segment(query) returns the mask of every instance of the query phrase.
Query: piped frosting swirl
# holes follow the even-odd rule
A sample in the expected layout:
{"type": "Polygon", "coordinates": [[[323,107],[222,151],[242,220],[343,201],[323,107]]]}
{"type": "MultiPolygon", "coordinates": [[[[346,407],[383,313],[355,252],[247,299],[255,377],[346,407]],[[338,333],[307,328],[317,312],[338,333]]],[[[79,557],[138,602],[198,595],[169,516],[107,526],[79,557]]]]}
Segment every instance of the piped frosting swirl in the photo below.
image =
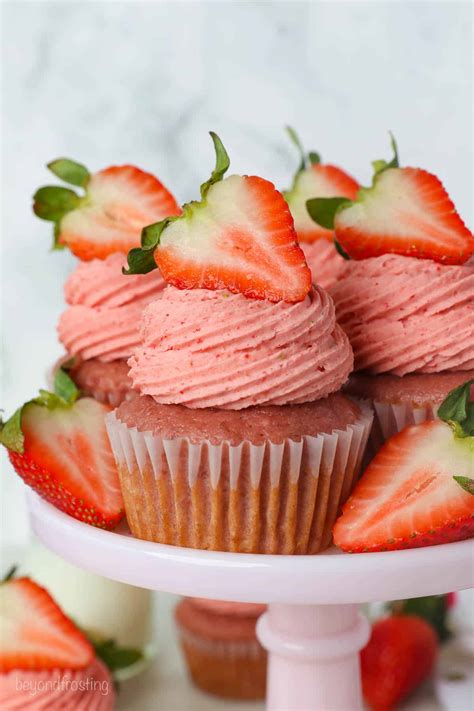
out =
{"type": "Polygon", "coordinates": [[[125,276],[121,272],[126,260],[123,254],[114,254],[103,260],[97,260],[81,263],[65,283],[65,298],[70,307],[61,315],[58,327],[59,338],[70,354],[79,356],[85,360],[95,358],[105,362],[129,357],[134,349],[139,343],[138,326],[142,312],[145,306],[159,297],[166,284],[157,270],[144,275],[125,276]]]}
{"type": "Polygon", "coordinates": [[[129,361],[131,378],[136,389],[163,404],[182,404],[192,408],[214,407],[238,410],[252,405],[265,404],[281,405],[302,403],[322,398],[339,389],[346,380],[352,368],[353,356],[347,337],[336,323],[333,299],[321,288],[316,286],[303,301],[293,304],[250,299],[223,291],[197,290],[179,290],[168,286],[160,300],[153,302],[144,311],[141,329],[142,344],[129,361]]]}
{"type": "Polygon", "coordinates": [[[344,278],[329,288],[335,302],[338,321],[349,337],[354,351],[356,370],[366,370],[372,373],[390,373],[400,376],[410,373],[431,373],[466,370],[474,368],[474,263],[452,266],[442,265],[432,261],[394,255],[386,255],[364,260],[347,262],[344,278]]]}

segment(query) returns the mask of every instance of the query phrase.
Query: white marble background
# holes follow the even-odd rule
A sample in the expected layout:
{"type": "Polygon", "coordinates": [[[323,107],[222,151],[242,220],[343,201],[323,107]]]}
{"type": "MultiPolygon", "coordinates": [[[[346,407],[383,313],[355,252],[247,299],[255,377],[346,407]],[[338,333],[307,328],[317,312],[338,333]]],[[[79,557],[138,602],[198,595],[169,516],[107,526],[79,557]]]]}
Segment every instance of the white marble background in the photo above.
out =
{"type": "MultiPolygon", "coordinates": [[[[233,171],[262,174],[284,188],[297,162],[281,128],[288,122],[297,127],[306,144],[367,182],[370,175],[370,160],[388,155],[387,129],[395,131],[403,163],[429,168],[441,177],[465,220],[471,225],[472,167],[472,4],[468,2],[3,2],[4,91],[3,114],[3,270],[2,274],[3,390],[1,404],[8,415],[43,383],[45,370],[60,352],[53,329],[62,307],[62,284],[74,261],[67,253],[49,253],[51,227],[31,215],[31,194],[49,179],[44,163],[63,155],[73,157],[95,170],[114,163],[131,162],[156,173],[182,201],[195,196],[199,183],[209,175],[213,157],[207,130],[218,131],[231,155],[233,171]]],[[[28,534],[20,484],[2,459],[3,539],[5,543],[22,543],[28,534]]]]}

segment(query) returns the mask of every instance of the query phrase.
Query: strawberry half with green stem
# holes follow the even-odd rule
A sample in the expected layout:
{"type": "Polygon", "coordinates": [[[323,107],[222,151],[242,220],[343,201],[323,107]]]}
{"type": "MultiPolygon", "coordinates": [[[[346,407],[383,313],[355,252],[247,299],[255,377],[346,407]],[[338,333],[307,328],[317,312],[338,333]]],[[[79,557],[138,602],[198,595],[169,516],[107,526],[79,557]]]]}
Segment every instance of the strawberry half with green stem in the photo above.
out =
{"type": "Polygon", "coordinates": [[[374,623],[368,644],[361,652],[361,674],[363,695],[372,711],[389,711],[416,689],[433,671],[438,652],[438,646],[436,634],[430,624],[424,620],[412,615],[397,615],[381,619],[374,623]]]}
{"type": "Polygon", "coordinates": [[[320,155],[315,152],[305,152],[297,134],[292,127],[287,127],[287,131],[292,141],[300,153],[301,161],[298,169],[294,177],[292,187],[283,193],[292,213],[299,242],[311,243],[320,239],[333,240],[334,232],[314,222],[309,215],[305,204],[309,199],[317,197],[344,197],[355,201],[360,186],[357,181],[342,169],[334,165],[321,163],[320,155]]]}
{"type": "Polygon", "coordinates": [[[85,166],[65,158],[48,163],[48,168],[60,179],[83,190],[82,195],[69,188],[57,186],[46,186],[39,189],[34,196],[33,211],[42,219],[54,222],[54,248],[68,247],[80,259],[86,261],[96,258],[102,259],[115,252],[125,253],[131,248],[140,244],[141,230],[146,224],[180,212],[179,207],[171,194],[156,177],[131,165],[109,167],[91,175],[85,166]]]}
{"type": "Polygon", "coordinates": [[[104,417],[111,408],[91,398],[78,398],[79,393],[74,384],[63,370],[57,370],[55,382],[55,394],[41,390],[38,397],[19,408],[9,420],[1,426],[0,441],[8,450],[9,457],[18,475],[43,498],[61,510],[79,520],[100,528],[113,529],[123,517],[123,503],[117,470],[106,431],[104,417]]]}
{"type": "Polygon", "coordinates": [[[384,161],[373,161],[375,171],[372,186],[368,188],[361,188],[355,200],[340,198],[315,198],[307,201],[307,212],[317,224],[335,231],[335,238],[349,257],[359,260],[390,253],[436,261],[445,264],[463,264],[474,253],[474,241],[473,236],[461,219],[441,182],[435,175],[418,168],[400,168],[395,140],[391,137],[395,157],[388,163],[384,161]]]}
{"type": "Polygon", "coordinates": [[[13,578],[0,584],[0,672],[5,673],[14,670],[82,669],[90,665],[95,656],[93,647],[84,635],[63,612],[46,590],[28,578],[13,578]]]}
{"type": "Polygon", "coordinates": [[[141,249],[132,249],[128,256],[129,274],[146,273],[158,266],[165,280],[179,289],[203,288],[212,290],[226,289],[234,293],[241,293],[250,298],[294,302],[303,300],[311,288],[311,275],[302,251],[298,245],[290,211],[283,197],[270,182],[259,177],[234,175],[224,179],[229,163],[228,155],[218,136],[211,132],[216,154],[216,166],[209,180],[201,185],[201,200],[183,205],[183,215],[168,218],[143,230],[141,249]]]}
{"type": "Polygon", "coordinates": [[[451,392],[439,408],[437,420],[406,428],[387,441],[369,465],[346,504],[334,528],[334,542],[343,550],[349,552],[368,552],[420,547],[451,542],[474,537],[474,492],[469,490],[469,479],[472,479],[474,460],[474,404],[470,399],[470,387],[473,381],[469,381],[451,392]]]}

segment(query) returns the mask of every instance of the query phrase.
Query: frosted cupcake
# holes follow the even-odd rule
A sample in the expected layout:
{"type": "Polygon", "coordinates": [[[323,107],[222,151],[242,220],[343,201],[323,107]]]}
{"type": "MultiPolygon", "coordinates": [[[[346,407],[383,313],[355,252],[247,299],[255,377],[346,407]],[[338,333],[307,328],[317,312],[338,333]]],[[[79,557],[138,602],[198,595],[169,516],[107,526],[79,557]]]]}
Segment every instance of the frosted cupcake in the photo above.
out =
{"type": "Polygon", "coordinates": [[[129,255],[130,270],[156,260],[169,286],[160,299],[145,308],[141,329],[142,343],[129,361],[131,381],[141,396],[122,404],[108,419],[108,431],[120,473],[129,526],[138,538],[197,548],[264,553],[316,553],[330,545],[332,523],[355,480],[372,419],[368,410],[338,392],[352,370],[352,352],[346,336],[336,323],[333,302],[323,289],[311,287],[309,270],[296,242],[292,219],[285,202],[272,184],[258,177],[235,176],[222,180],[229,158],[215,135],[217,169],[201,189],[202,201],[183,206],[184,219],[172,219],[144,231],[146,247],[129,255]],[[151,247],[153,233],[161,240],[151,247]]]}
{"type": "Polygon", "coordinates": [[[41,187],[34,196],[34,211],[41,218],[54,222],[54,247],[58,249],[66,246],[82,261],[66,282],[65,295],[69,307],[60,320],[58,328],[60,339],[67,349],[67,356],[61,361],[73,361],[71,375],[84,393],[115,406],[129,393],[130,385],[127,375],[126,361],[137,344],[137,326],[143,307],[152,300],[157,299],[165,283],[154,277],[138,276],[127,280],[122,273],[127,251],[140,243],[141,230],[149,222],[179,213],[179,207],[170,192],[152,175],[132,166],[111,167],[91,175],[84,166],[66,159],[60,159],[48,165],[49,169],[61,179],[84,190],[81,196],[69,188],[54,186],[41,187]]]}
{"type": "Polygon", "coordinates": [[[94,648],[84,635],[63,613],[46,590],[28,578],[18,578],[5,581],[0,585],[0,604],[2,612],[0,619],[0,635],[2,642],[0,649],[0,706],[3,711],[18,709],[25,711],[50,708],[77,711],[114,711],[116,696],[112,676],[103,662],[95,655],[94,648]]]}
{"type": "Polygon", "coordinates": [[[343,279],[331,287],[330,292],[335,302],[338,321],[349,337],[354,351],[355,371],[346,390],[350,393],[366,396],[373,401],[377,415],[372,437],[376,449],[386,439],[406,426],[434,418],[439,404],[453,388],[474,376],[474,263],[467,262],[474,249],[474,240],[457,213],[440,181],[422,169],[398,168],[398,159],[396,155],[391,164],[376,161],[377,170],[372,188],[362,189],[356,202],[341,200],[338,206],[322,200],[308,202],[309,211],[325,225],[334,221],[336,238],[350,257],[343,279]]]}
{"type": "Polygon", "coordinates": [[[312,152],[306,154],[294,130],[288,127],[288,133],[301,154],[301,163],[294,177],[291,189],[283,193],[291,211],[298,239],[313,277],[313,282],[327,288],[338,281],[344,273],[345,260],[336,247],[334,240],[334,232],[314,222],[308,213],[306,203],[309,199],[318,197],[331,198],[341,196],[350,199],[355,199],[360,186],[357,181],[342,169],[332,164],[322,164],[318,153],[312,152]]]}
{"type": "Polygon", "coordinates": [[[175,618],[182,649],[192,681],[204,691],[223,697],[237,699],[261,699],[265,698],[266,680],[267,654],[256,638],[256,621],[266,609],[266,605],[214,601],[197,598],[186,598],[179,603],[175,611],[175,618]]]}
{"type": "Polygon", "coordinates": [[[66,361],[73,359],[70,375],[84,394],[90,395],[103,402],[116,406],[125,398],[131,396],[131,385],[128,375],[127,360],[139,343],[139,323],[144,307],[161,296],[165,283],[158,272],[142,275],[126,276],[121,272],[127,261],[123,254],[111,254],[103,260],[96,259],[80,264],[67,280],[65,286],[65,299],[69,306],[61,316],[58,325],[58,335],[67,352],[66,361]]]}

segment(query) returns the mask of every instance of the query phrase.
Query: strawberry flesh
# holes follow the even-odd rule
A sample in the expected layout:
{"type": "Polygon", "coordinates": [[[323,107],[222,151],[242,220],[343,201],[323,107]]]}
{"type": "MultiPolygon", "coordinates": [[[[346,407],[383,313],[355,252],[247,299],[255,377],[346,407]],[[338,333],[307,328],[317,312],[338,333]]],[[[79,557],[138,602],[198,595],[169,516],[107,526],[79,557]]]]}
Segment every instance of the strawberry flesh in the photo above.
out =
{"type": "Polygon", "coordinates": [[[171,194],[156,177],[133,166],[126,165],[107,168],[91,176],[86,193],[79,207],[66,214],[60,221],[59,243],[67,246],[80,259],[86,261],[96,258],[103,259],[115,252],[125,253],[130,249],[139,245],[142,228],[148,224],[180,213],[180,208],[171,194]]]}
{"type": "Polygon", "coordinates": [[[71,669],[81,669],[86,667],[92,662],[94,655],[93,647],[85,637],[64,614],[46,590],[27,578],[16,578],[0,584],[0,672],[5,673],[14,669],[29,670],[71,669]]]}
{"type": "Polygon", "coordinates": [[[32,403],[25,407],[22,418],[22,428],[24,435],[24,453],[9,450],[10,459],[18,475],[42,497],[64,512],[84,522],[102,528],[113,529],[123,517],[123,503],[117,471],[103,419],[110,408],[90,398],[82,398],[70,407],[57,407],[51,410],[32,403]]]}
{"type": "Polygon", "coordinates": [[[472,437],[455,438],[450,426],[440,421],[431,421],[407,428],[387,441],[365,472],[345,506],[334,528],[334,542],[343,550],[349,552],[368,552],[420,547],[457,541],[474,536],[474,497],[468,493],[454,480],[453,476],[472,476],[472,437]]]}
{"type": "Polygon", "coordinates": [[[253,176],[232,176],[211,186],[203,202],[188,205],[182,218],[169,224],[163,232],[155,254],[155,260],[165,280],[179,289],[203,288],[212,290],[226,289],[233,293],[241,293],[250,298],[292,302],[302,301],[311,289],[311,275],[302,251],[298,245],[291,215],[284,198],[269,181],[253,176]]]}
{"type": "Polygon", "coordinates": [[[355,200],[360,186],[355,179],[338,167],[330,164],[322,164],[318,163],[310,166],[297,174],[293,187],[285,195],[293,217],[299,242],[311,243],[321,239],[332,241],[334,232],[319,225],[310,218],[306,206],[306,201],[316,197],[346,197],[351,200],[355,200]]]}
{"type": "Polygon", "coordinates": [[[363,259],[389,253],[428,259],[447,264],[462,264],[474,253],[474,238],[459,216],[443,185],[436,176],[417,168],[392,168],[383,171],[375,178],[373,187],[361,190],[356,201],[336,213],[334,226],[336,238],[348,255],[354,259],[363,259]]]}

